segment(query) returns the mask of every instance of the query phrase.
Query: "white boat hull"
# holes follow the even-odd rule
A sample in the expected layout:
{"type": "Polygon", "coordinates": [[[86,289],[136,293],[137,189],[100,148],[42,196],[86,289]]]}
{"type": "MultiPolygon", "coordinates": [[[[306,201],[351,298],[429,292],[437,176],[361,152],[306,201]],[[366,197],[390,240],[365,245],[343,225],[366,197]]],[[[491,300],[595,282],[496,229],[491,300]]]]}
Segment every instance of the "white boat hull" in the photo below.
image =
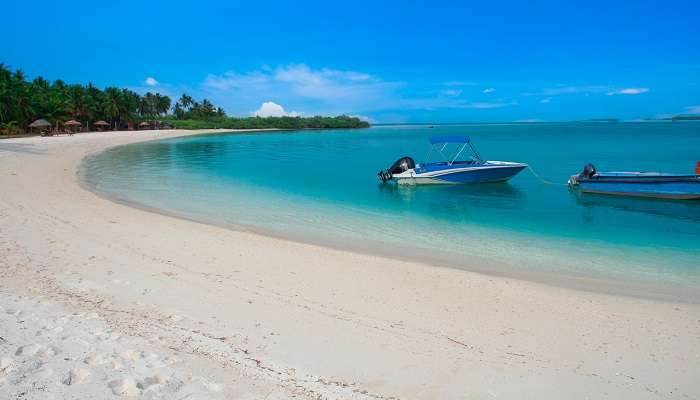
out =
{"type": "Polygon", "coordinates": [[[482,164],[461,167],[457,166],[449,166],[445,168],[437,168],[430,164],[425,166],[417,165],[415,169],[410,169],[402,173],[391,176],[397,183],[413,185],[422,184],[454,184],[477,183],[500,182],[506,181],[516,175],[523,169],[527,167],[527,164],[510,162],[496,161],[487,161],[482,164]]]}

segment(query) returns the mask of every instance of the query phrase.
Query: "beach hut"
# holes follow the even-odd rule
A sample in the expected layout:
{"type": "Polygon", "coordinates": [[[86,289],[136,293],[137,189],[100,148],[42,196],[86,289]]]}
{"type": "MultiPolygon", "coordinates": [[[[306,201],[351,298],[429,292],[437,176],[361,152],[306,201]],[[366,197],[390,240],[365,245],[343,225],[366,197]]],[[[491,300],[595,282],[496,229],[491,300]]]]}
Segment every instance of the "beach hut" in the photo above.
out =
{"type": "Polygon", "coordinates": [[[82,124],[78,121],[74,120],[70,120],[64,123],[65,124],[63,125],[67,127],[67,130],[69,134],[73,134],[76,130],[78,130],[81,125],[82,127],[82,124]]]}
{"type": "Polygon", "coordinates": [[[108,127],[111,125],[107,122],[102,120],[99,120],[93,124],[97,129],[98,131],[102,131],[106,128],[104,127],[108,127]]]}
{"type": "Polygon", "coordinates": [[[44,119],[40,119],[36,120],[30,124],[28,126],[31,132],[34,128],[39,129],[42,134],[42,135],[51,127],[51,123],[44,119]]]}
{"type": "Polygon", "coordinates": [[[140,130],[143,129],[149,129],[151,128],[151,124],[149,122],[143,121],[145,122],[141,122],[138,126],[140,130]]]}

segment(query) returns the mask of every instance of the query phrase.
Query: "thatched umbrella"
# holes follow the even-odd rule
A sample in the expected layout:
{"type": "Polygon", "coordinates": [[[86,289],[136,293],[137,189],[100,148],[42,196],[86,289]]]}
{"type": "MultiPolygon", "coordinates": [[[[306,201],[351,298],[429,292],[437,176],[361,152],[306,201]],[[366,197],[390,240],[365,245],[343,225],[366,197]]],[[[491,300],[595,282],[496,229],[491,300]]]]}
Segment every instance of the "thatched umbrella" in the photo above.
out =
{"type": "Polygon", "coordinates": [[[66,122],[65,121],[64,126],[66,126],[71,134],[75,128],[80,127],[82,124],[78,121],[74,120],[70,120],[66,122]]]}
{"type": "Polygon", "coordinates": [[[145,122],[141,122],[138,126],[139,126],[139,128],[149,127],[150,129],[151,124],[149,122],[143,121],[145,122]]]}
{"type": "Polygon", "coordinates": [[[97,129],[100,130],[104,129],[104,127],[107,127],[111,125],[108,122],[102,120],[95,122],[93,125],[99,128],[97,129]]]}
{"type": "MultiPolygon", "coordinates": [[[[43,133],[44,128],[49,128],[51,127],[51,123],[44,119],[40,119],[36,120],[27,126],[30,128],[30,132],[33,128],[39,128],[43,133]]],[[[42,132],[42,136],[44,135],[42,132]]]]}
{"type": "Polygon", "coordinates": [[[30,129],[31,128],[49,127],[52,125],[47,120],[43,119],[39,119],[29,124],[30,129]]]}

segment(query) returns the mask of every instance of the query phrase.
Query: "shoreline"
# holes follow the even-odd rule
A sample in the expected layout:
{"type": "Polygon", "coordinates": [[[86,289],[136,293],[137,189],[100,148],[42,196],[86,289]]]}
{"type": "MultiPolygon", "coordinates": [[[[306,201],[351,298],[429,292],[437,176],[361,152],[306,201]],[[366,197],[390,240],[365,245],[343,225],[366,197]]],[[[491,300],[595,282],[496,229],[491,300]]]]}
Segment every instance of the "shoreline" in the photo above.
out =
{"type": "MultiPolygon", "coordinates": [[[[558,399],[564,391],[575,398],[679,398],[700,396],[694,373],[700,368],[698,328],[699,305],[589,292],[351,252],[226,229],[148,212],[107,200],[82,187],[77,172],[84,157],[114,145],[207,132],[143,131],[148,133],[78,134],[72,137],[11,139],[0,144],[0,185],[8,191],[0,199],[0,240],[2,247],[0,303],[5,311],[26,300],[50,302],[76,315],[79,324],[89,315],[120,335],[125,346],[149,348],[186,361],[143,370],[126,364],[141,362],[132,356],[103,383],[95,379],[93,397],[103,397],[100,391],[121,385],[143,397],[156,388],[173,395],[187,385],[170,384],[176,380],[188,383],[203,373],[219,383],[198,389],[205,397],[302,398],[399,398],[530,397],[558,399]],[[147,380],[163,373],[173,378],[147,380]]],[[[16,372],[0,372],[0,393],[11,394],[44,377],[39,371],[27,370],[36,356],[58,372],[63,360],[46,352],[30,356],[17,349],[24,339],[6,335],[0,358],[12,361],[16,372]]],[[[56,337],[50,344],[67,355],[73,351],[56,337]]],[[[53,314],[25,303],[22,308],[39,316],[53,314]]],[[[87,332],[73,334],[95,347],[87,332]]],[[[57,380],[60,390],[80,390],[79,386],[68,387],[57,380]]]]}
{"type": "MultiPolygon", "coordinates": [[[[565,272],[550,268],[533,269],[525,268],[520,271],[502,261],[492,259],[488,256],[472,255],[473,259],[468,264],[459,261],[453,256],[440,257],[435,250],[427,254],[422,250],[416,250],[406,247],[394,248],[379,242],[366,241],[362,243],[351,243],[340,238],[323,238],[300,234],[278,232],[270,229],[233,223],[224,223],[166,210],[140,203],[99,190],[85,176],[85,165],[90,162],[89,158],[116,147],[114,146],[86,155],[80,163],[77,173],[78,180],[81,188],[103,199],[147,212],[249,234],[280,240],[371,256],[383,257],[402,262],[415,262],[429,267],[454,269],[499,278],[522,280],[540,284],[595,293],[624,296],[647,300],[658,300],[694,304],[700,304],[700,292],[698,288],[665,282],[653,282],[648,279],[637,279],[621,281],[612,277],[577,274],[573,271],[565,272]]],[[[278,130],[259,130],[251,133],[262,133],[278,130]]],[[[560,264],[571,260],[561,259],[560,264]]],[[[561,254],[559,258],[565,258],[566,254],[561,254]]],[[[228,130],[216,133],[232,132],[228,130]]]]}
{"type": "Polygon", "coordinates": [[[322,241],[310,237],[304,238],[299,235],[280,233],[257,227],[207,221],[175,212],[171,212],[126,199],[115,197],[97,190],[82,178],[78,178],[83,189],[103,199],[143,211],[195,223],[213,226],[237,232],[300,244],[320,247],[362,255],[380,257],[402,262],[417,263],[430,268],[447,268],[497,278],[520,280],[555,287],[608,295],[629,297],[644,300],[656,300],[692,304],[700,304],[700,291],[693,288],[666,283],[656,284],[640,280],[620,282],[612,278],[587,276],[557,272],[552,276],[547,270],[539,271],[528,270],[519,272],[510,267],[486,257],[474,256],[476,261],[471,262],[468,266],[449,257],[442,258],[423,254],[417,250],[412,253],[410,248],[398,248],[394,251],[389,251],[380,243],[366,243],[352,246],[340,239],[322,241]]]}

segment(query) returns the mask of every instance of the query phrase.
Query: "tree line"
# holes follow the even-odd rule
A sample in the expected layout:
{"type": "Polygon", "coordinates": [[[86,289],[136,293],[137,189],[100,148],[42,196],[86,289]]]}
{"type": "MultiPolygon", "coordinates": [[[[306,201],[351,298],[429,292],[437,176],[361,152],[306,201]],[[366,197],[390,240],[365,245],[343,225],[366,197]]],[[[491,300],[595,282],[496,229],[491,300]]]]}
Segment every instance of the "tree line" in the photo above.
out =
{"type": "Polygon", "coordinates": [[[227,117],[217,117],[202,119],[177,119],[176,116],[166,116],[162,119],[177,128],[184,129],[288,129],[331,129],[366,128],[370,126],[369,123],[358,118],[341,115],[342,116],[328,117],[319,116],[307,117],[293,117],[289,116],[275,117],[249,117],[245,118],[227,117]]]}
{"type": "Polygon", "coordinates": [[[176,103],[173,109],[173,113],[176,119],[205,119],[217,117],[225,117],[226,115],[224,111],[221,107],[216,107],[205,98],[201,103],[194,100],[193,98],[186,94],[182,94],[180,98],[176,103]]]}
{"type": "Polygon", "coordinates": [[[37,119],[45,119],[56,127],[70,119],[78,120],[85,126],[91,126],[95,122],[101,120],[108,121],[113,129],[125,128],[134,123],[146,119],[154,119],[166,114],[171,109],[171,100],[168,96],[149,92],[142,96],[130,89],[111,87],[101,90],[90,83],[86,85],[74,84],[67,84],[61,80],[50,82],[40,76],[28,82],[22,70],[12,71],[3,64],[0,64],[0,128],[7,133],[25,132],[30,123],[37,119]]]}
{"type": "Polygon", "coordinates": [[[21,70],[12,71],[4,64],[0,63],[0,134],[10,134],[26,132],[30,124],[37,119],[45,119],[55,127],[59,127],[65,122],[72,119],[80,122],[82,126],[92,128],[97,121],[106,121],[112,129],[133,129],[140,121],[153,120],[164,121],[177,128],[190,129],[220,128],[231,129],[277,128],[284,129],[335,128],[360,128],[369,127],[368,123],[357,118],[345,116],[333,117],[261,117],[239,118],[227,117],[223,109],[204,99],[200,103],[185,93],[173,104],[169,96],[149,92],[141,95],[127,88],[108,87],[102,90],[93,85],[67,84],[61,80],[51,82],[41,77],[28,81],[21,70]]]}

